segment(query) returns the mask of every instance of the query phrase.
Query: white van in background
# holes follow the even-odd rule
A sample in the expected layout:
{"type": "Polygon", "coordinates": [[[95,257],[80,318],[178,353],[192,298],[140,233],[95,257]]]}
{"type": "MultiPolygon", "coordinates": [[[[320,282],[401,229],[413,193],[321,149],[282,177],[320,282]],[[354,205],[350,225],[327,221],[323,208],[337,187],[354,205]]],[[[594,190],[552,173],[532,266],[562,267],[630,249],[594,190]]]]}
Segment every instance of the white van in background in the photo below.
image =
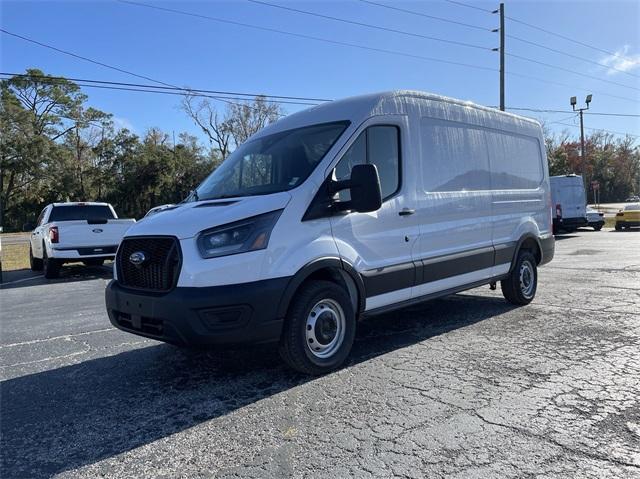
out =
{"type": "Polygon", "coordinates": [[[587,226],[588,222],[587,218],[585,189],[582,176],[572,174],[550,177],[550,181],[553,209],[553,227],[554,233],[561,231],[571,232],[575,231],[578,227],[587,226]]]}
{"type": "Polygon", "coordinates": [[[106,288],[106,306],[112,324],[125,331],[180,345],[262,342],[278,342],[282,357],[293,369],[317,375],[340,366],[348,356],[354,339],[357,318],[382,313],[411,304],[499,281],[506,300],[522,306],[533,300],[537,286],[537,267],[551,260],[554,252],[548,170],[540,124],[532,120],[470,103],[418,92],[399,91],[357,97],[328,103],[291,115],[265,128],[242,145],[191,194],[188,200],[132,226],[118,249],[114,278],[106,288]]]}

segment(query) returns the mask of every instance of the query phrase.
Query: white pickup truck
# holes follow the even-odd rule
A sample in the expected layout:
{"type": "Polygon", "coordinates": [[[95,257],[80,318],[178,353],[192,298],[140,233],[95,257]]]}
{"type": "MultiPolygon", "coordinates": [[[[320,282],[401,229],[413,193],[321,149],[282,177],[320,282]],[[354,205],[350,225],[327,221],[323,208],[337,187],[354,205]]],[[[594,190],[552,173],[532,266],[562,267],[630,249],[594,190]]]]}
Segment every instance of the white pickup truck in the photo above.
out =
{"type": "Polygon", "coordinates": [[[82,262],[88,266],[101,265],[105,260],[114,258],[118,246],[129,227],[135,223],[135,219],[118,219],[113,207],[108,203],[86,202],[50,203],[42,211],[38,218],[36,226],[30,237],[30,266],[33,271],[44,271],[45,278],[54,278],[58,276],[63,263],[82,262]]]}

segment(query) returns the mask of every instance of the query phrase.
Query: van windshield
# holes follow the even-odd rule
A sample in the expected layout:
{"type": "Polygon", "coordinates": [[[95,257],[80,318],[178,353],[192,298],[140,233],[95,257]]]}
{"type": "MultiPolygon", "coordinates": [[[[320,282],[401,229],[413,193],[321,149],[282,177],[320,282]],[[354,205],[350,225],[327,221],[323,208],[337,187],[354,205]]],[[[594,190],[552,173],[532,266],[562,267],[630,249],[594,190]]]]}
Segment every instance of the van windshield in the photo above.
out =
{"type": "Polygon", "coordinates": [[[204,180],[187,201],[194,201],[243,196],[264,195],[289,190],[299,185],[307,178],[344,131],[350,122],[327,123],[280,132],[244,143],[236,150],[211,174],[204,180]]]}

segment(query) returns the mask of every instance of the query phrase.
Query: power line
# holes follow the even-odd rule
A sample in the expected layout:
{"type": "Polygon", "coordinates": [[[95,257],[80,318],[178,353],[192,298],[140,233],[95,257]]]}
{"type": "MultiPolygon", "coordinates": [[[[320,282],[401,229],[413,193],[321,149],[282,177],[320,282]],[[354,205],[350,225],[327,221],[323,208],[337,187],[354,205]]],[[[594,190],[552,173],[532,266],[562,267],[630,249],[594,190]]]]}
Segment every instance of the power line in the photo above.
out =
{"type": "MultiPolygon", "coordinates": [[[[528,111],[542,113],[573,113],[569,110],[542,109],[519,107],[509,107],[508,110],[521,111],[528,111]]],[[[640,114],[615,113],[609,112],[584,112],[585,115],[608,116],[625,117],[640,117],[640,114]]]]}
{"type": "Polygon", "coordinates": [[[225,95],[246,96],[252,99],[259,96],[276,99],[291,100],[300,100],[308,102],[327,102],[333,100],[320,98],[313,98],[294,96],[271,95],[259,93],[250,93],[201,89],[184,87],[178,87],[160,86],[145,84],[110,81],[67,77],[13,73],[5,72],[0,72],[0,75],[37,78],[42,79],[66,80],[70,81],[122,86],[133,87],[139,87],[155,89],[174,90],[179,90],[189,94],[194,93],[205,93],[225,95]]]}
{"type": "Polygon", "coordinates": [[[568,117],[564,118],[563,118],[559,120],[550,122],[545,122],[546,125],[561,123],[568,120],[576,118],[577,114],[574,114],[568,117]]]}
{"type": "MultiPolygon", "coordinates": [[[[82,80],[74,79],[76,85],[83,87],[112,90],[172,95],[200,97],[209,97],[209,95],[179,88],[173,89],[159,89],[152,85],[147,85],[123,84],[128,86],[115,86],[119,82],[105,82],[109,85],[99,84],[95,83],[106,83],[102,82],[93,81],[94,83],[86,83],[82,80]]],[[[284,100],[272,99],[265,99],[266,103],[288,104],[312,106],[319,105],[315,102],[308,102],[284,100]]],[[[216,96],[216,99],[234,101],[247,101],[249,98],[234,96],[216,96]]],[[[52,78],[40,77],[40,81],[56,84],[63,82],[52,78]]],[[[28,78],[31,75],[21,75],[28,78]]],[[[1,75],[7,75],[2,72],[1,75]]]]}
{"type": "Polygon", "coordinates": [[[624,100],[630,102],[639,102],[639,99],[630,98],[591,89],[580,88],[570,84],[555,81],[537,77],[519,73],[515,72],[507,71],[505,75],[514,76],[537,81],[543,83],[561,86],[573,89],[576,89],[587,92],[619,99],[624,100]]]}
{"type": "Polygon", "coordinates": [[[200,14],[149,4],[127,0],[116,0],[118,2],[167,12],[177,14],[223,23],[275,33],[327,43],[337,45],[382,53],[428,61],[460,66],[494,72],[498,69],[483,66],[419,55],[393,50],[379,48],[324,38],[267,27],[214,17],[208,15],[200,14]]]}
{"type": "Polygon", "coordinates": [[[434,41],[465,47],[491,51],[491,48],[473,44],[415,33],[361,22],[346,19],[317,13],[286,6],[275,4],[260,0],[246,0],[248,2],[292,12],[344,23],[382,31],[434,41]]]}
{"type": "Polygon", "coordinates": [[[483,8],[457,1],[453,0],[444,0],[449,3],[477,10],[482,11],[488,13],[492,13],[492,10],[485,9],[483,8]]]}
{"type": "Polygon", "coordinates": [[[599,78],[598,77],[586,74],[559,66],[540,61],[526,57],[521,56],[516,54],[509,53],[505,53],[505,55],[514,58],[534,63],[551,68],[563,71],[581,76],[603,82],[638,91],[640,91],[640,88],[627,85],[613,81],[599,78]]]}
{"type": "MultiPolygon", "coordinates": [[[[252,3],[320,18],[364,27],[393,33],[452,44],[473,48],[488,50],[492,50],[489,48],[462,42],[453,41],[435,37],[394,29],[372,24],[354,21],[336,17],[271,3],[261,0],[246,0],[252,3]]],[[[504,53],[508,56],[574,74],[599,81],[635,90],[640,91],[640,88],[634,87],[610,80],[604,79],[566,68],[526,57],[510,53],[504,53]]],[[[598,64],[605,67],[607,65],[598,64]]]]}
{"type": "Polygon", "coordinates": [[[504,16],[509,20],[526,26],[530,28],[538,30],[550,35],[555,36],[582,46],[596,50],[601,52],[615,57],[625,59],[629,59],[626,56],[600,48],[561,34],[551,31],[509,16],[504,16]]]}
{"type": "MultiPolygon", "coordinates": [[[[142,75],[111,65],[86,57],[74,53],[69,51],[63,50],[48,44],[43,43],[21,35],[10,32],[4,29],[0,28],[0,32],[23,40],[57,52],[101,66],[110,69],[154,82],[166,86],[181,89],[180,87],[149,77],[142,75]]],[[[229,104],[236,105],[240,105],[225,98],[208,95],[199,95],[229,104]]],[[[257,111],[257,109],[249,105],[241,105],[257,111]]]]}
{"type": "MultiPolygon", "coordinates": [[[[598,128],[584,127],[584,129],[585,129],[593,131],[600,131],[609,133],[614,134],[627,136],[636,138],[640,138],[640,135],[637,135],[626,132],[622,132],[604,129],[602,128],[598,128]]],[[[570,123],[554,122],[562,125],[577,128],[581,128],[577,125],[569,124],[570,123]]]]}
{"type": "Polygon", "coordinates": [[[505,34],[506,37],[515,40],[544,49],[559,54],[576,59],[592,64],[599,66],[635,77],[640,79],[640,76],[630,72],[592,60],[557,49],[513,35],[505,34]]]}
{"type": "Polygon", "coordinates": [[[384,8],[418,16],[430,19],[448,23],[466,27],[483,31],[491,32],[491,28],[482,27],[477,25],[471,24],[449,19],[442,17],[435,16],[420,12],[389,5],[369,0],[357,0],[363,3],[373,5],[384,8]]]}
{"type": "MultiPolygon", "coordinates": [[[[293,36],[334,44],[413,58],[485,70],[488,71],[498,71],[497,69],[476,65],[411,54],[394,50],[381,49],[373,47],[334,40],[265,27],[208,16],[209,15],[200,14],[128,0],[117,0],[119,2],[173,13],[205,19],[213,21],[226,23],[293,36]]],[[[597,80],[640,91],[640,89],[608,80],[602,79],[571,70],[524,57],[512,54],[507,55],[565,71],[597,80]]],[[[296,12],[349,23],[355,23],[351,21],[346,20],[288,7],[273,4],[257,0],[248,0],[248,1],[296,12]]],[[[363,25],[373,28],[377,28],[398,33],[413,35],[412,33],[388,29],[374,25],[355,22],[356,24],[363,25]]],[[[485,48],[476,46],[478,48],[485,48]]]]}
{"type": "Polygon", "coordinates": [[[63,50],[48,44],[43,43],[27,37],[0,28],[0,32],[4,33],[30,43],[35,44],[48,49],[92,63],[109,69],[150,81],[167,86],[175,86],[156,79],[117,67],[86,57],[74,53],[69,51],[63,50]]]}
{"type": "MultiPolygon", "coordinates": [[[[517,18],[505,15],[505,17],[511,21],[524,25],[528,27],[542,32],[588,48],[622,59],[629,59],[629,57],[613,52],[604,49],[558,33],[532,24],[518,19],[517,18]]],[[[450,0],[444,0],[450,3],[481,11],[492,14],[496,12],[458,1],[450,0]]]]}

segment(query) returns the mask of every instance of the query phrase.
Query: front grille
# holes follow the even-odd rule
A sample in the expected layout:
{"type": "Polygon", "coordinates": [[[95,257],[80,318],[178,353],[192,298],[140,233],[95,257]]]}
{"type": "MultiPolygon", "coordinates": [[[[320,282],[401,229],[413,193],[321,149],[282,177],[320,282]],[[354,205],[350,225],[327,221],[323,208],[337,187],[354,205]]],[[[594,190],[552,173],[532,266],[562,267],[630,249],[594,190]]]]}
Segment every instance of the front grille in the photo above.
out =
{"type": "Polygon", "coordinates": [[[175,237],[132,237],[123,239],[117,254],[116,263],[118,270],[118,282],[126,287],[161,292],[166,292],[173,288],[179,275],[181,262],[179,243],[175,237]],[[145,259],[138,265],[130,261],[131,254],[142,252],[145,259]]]}

